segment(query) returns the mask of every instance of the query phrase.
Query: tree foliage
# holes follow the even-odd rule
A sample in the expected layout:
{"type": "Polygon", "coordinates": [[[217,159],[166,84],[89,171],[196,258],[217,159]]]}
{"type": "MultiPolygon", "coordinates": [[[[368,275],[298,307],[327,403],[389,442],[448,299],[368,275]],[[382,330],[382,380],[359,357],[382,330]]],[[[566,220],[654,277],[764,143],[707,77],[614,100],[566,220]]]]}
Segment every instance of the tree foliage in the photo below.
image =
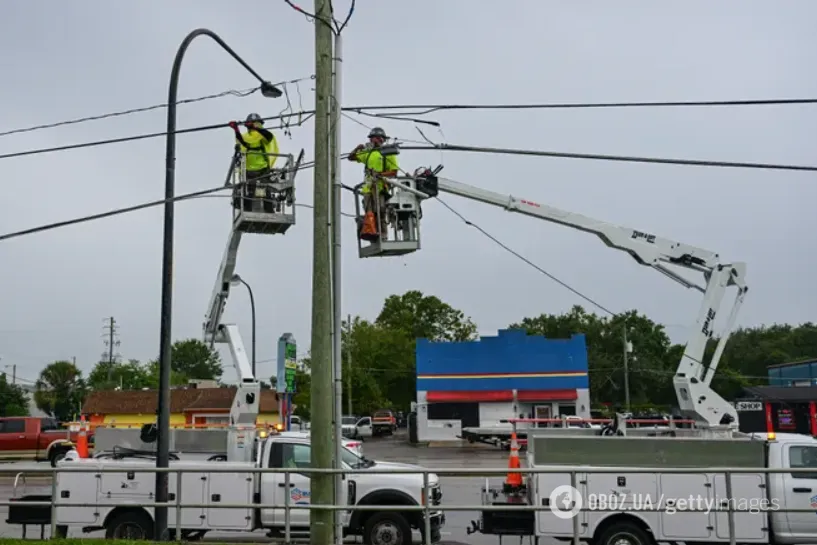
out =
{"type": "Polygon", "coordinates": [[[148,366],[143,365],[137,360],[130,359],[127,363],[123,363],[104,361],[99,362],[92,370],[87,379],[88,387],[93,390],[103,390],[119,388],[123,390],[133,390],[149,387],[150,375],[148,366]]]}
{"type": "Polygon", "coordinates": [[[587,346],[591,401],[623,404],[625,399],[624,386],[624,336],[626,325],[627,339],[632,343],[633,352],[628,356],[631,404],[640,404],[669,402],[668,395],[674,396],[672,377],[679,360],[672,361],[671,342],[661,325],[655,323],[645,316],[632,311],[609,318],[586,312],[581,306],[574,306],[568,313],[559,315],[543,314],[537,317],[527,318],[508,327],[525,329],[528,334],[537,334],[553,339],[569,338],[575,333],[584,333],[587,346]]]}
{"type": "Polygon", "coordinates": [[[463,341],[476,338],[477,330],[476,326],[462,311],[455,309],[435,296],[425,296],[419,291],[413,290],[401,295],[392,295],[387,298],[381,311],[376,320],[377,324],[388,329],[402,331],[413,339],[420,338],[426,338],[433,341],[463,341]]]}
{"type": "Polygon", "coordinates": [[[27,394],[20,386],[8,383],[5,373],[0,376],[0,417],[19,416],[29,416],[29,399],[27,394]]]}
{"type": "Polygon", "coordinates": [[[76,413],[78,413],[86,392],[86,385],[81,372],[72,362],[62,360],[51,363],[42,370],[37,381],[34,396],[35,403],[39,409],[61,421],[70,421],[76,413]]]}
{"type": "Polygon", "coordinates": [[[207,344],[194,338],[174,342],[171,352],[171,366],[173,371],[190,379],[216,380],[222,376],[223,372],[219,354],[215,349],[211,349],[207,344]]]}

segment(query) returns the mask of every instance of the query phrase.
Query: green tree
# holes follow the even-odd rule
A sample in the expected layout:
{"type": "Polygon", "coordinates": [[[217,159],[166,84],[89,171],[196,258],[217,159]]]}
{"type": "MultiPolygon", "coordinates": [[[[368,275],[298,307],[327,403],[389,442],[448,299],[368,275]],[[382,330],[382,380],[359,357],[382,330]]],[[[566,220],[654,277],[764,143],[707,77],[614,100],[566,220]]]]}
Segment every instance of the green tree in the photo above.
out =
{"type": "Polygon", "coordinates": [[[50,364],[42,370],[36,383],[36,389],[34,393],[34,401],[39,409],[63,422],[71,420],[74,414],[78,412],[86,392],[86,385],[82,377],[82,373],[72,362],[61,360],[50,364]]]}
{"type": "Polygon", "coordinates": [[[96,364],[88,377],[87,382],[89,388],[93,390],[105,390],[119,388],[126,390],[135,390],[144,388],[150,386],[150,370],[148,366],[144,366],[137,360],[132,359],[125,363],[112,363],[108,361],[102,361],[96,364]]]}
{"type": "MultiPolygon", "coordinates": [[[[145,364],[143,368],[146,378],[145,387],[152,389],[159,389],[159,364],[157,360],[151,360],[145,364]]],[[[171,369],[171,386],[182,386],[188,383],[188,377],[184,374],[171,369]]]]}
{"type": "MultiPolygon", "coordinates": [[[[301,359],[301,365],[296,372],[295,379],[295,386],[296,390],[291,403],[296,407],[292,412],[307,421],[311,421],[311,361],[309,357],[301,359]]],[[[272,377],[274,383],[278,377],[272,377]]]]}
{"type": "Polygon", "coordinates": [[[217,351],[198,339],[193,338],[175,342],[172,346],[171,353],[171,366],[173,371],[190,379],[218,379],[222,376],[223,372],[219,355],[217,351]]]}
{"type": "Polygon", "coordinates": [[[403,331],[413,339],[420,338],[426,338],[433,341],[462,341],[474,339],[477,335],[476,325],[461,311],[455,309],[435,296],[424,296],[421,291],[413,290],[401,295],[392,295],[386,299],[382,309],[376,320],[376,324],[389,329],[403,331]]]}
{"type": "Polygon", "coordinates": [[[629,356],[629,376],[631,405],[657,404],[662,405],[673,405],[675,396],[671,381],[680,358],[673,360],[676,354],[670,352],[671,342],[661,325],[634,311],[619,314],[609,318],[586,312],[582,307],[577,305],[569,312],[561,315],[545,314],[532,318],[527,318],[508,327],[525,329],[530,334],[539,334],[552,339],[567,338],[576,333],[584,333],[587,345],[591,400],[596,403],[607,402],[622,406],[625,401],[623,356],[625,324],[628,340],[633,344],[633,351],[629,356]]]}
{"type": "Polygon", "coordinates": [[[351,326],[344,324],[343,346],[344,376],[344,411],[348,405],[349,388],[350,384],[354,412],[360,415],[369,414],[381,408],[392,407],[399,410],[406,410],[414,399],[416,378],[414,348],[415,340],[404,331],[354,317],[351,326]]]}
{"type": "Polygon", "coordinates": [[[4,372],[0,378],[0,416],[4,417],[15,416],[29,416],[29,401],[27,393],[19,386],[7,383],[7,378],[4,372]]]}
{"type": "MultiPolygon", "coordinates": [[[[737,329],[729,339],[712,382],[721,394],[728,399],[739,396],[745,386],[768,385],[768,366],[813,358],[817,358],[817,324],[809,322],[800,325],[780,324],[737,329]]],[[[706,361],[708,362],[716,347],[718,339],[713,339],[707,344],[706,361]]]]}

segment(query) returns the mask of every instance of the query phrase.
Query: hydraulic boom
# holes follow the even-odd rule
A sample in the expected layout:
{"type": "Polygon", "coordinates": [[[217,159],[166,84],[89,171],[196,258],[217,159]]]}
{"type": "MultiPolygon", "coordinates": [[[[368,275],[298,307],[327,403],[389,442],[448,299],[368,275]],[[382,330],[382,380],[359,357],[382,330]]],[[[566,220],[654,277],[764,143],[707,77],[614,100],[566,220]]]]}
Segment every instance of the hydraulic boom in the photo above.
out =
{"type": "Polygon", "coordinates": [[[654,269],[685,287],[695,289],[704,294],[698,315],[673,380],[679,406],[683,414],[710,428],[725,425],[737,427],[737,413],[733,406],[715,392],[710,385],[748,289],[746,283],[746,264],[741,262],[721,263],[718,253],[661,237],[650,232],[616,225],[528,200],[489,191],[437,176],[437,171],[419,170],[409,179],[396,178],[387,181],[404,196],[410,194],[420,199],[436,196],[441,191],[502,208],[506,210],[593,234],[600,238],[607,246],[626,252],[640,264],[654,269]],[[727,288],[732,286],[736,288],[734,300],[715,351],[707,364],[704,360],[707,341],[713,337],[713,327],[727,288]],[[683,268],[701,274],[705,282],[701,285],[682,276],[673,268],[683,268]]]}

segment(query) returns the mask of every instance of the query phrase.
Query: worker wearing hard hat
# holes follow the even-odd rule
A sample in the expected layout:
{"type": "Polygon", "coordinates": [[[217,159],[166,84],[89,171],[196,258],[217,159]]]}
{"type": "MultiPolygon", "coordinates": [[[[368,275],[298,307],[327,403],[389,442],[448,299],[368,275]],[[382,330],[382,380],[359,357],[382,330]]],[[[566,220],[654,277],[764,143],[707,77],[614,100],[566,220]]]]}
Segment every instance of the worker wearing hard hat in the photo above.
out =
{"type": "Polygon", "coordinates": [[[385,151],[384,145],[388,138],[386,133],[381,127],[373,127],[368,135],[369,143],[358,145],[348,156],[349,161],[362,163],[364,167],[365,177],[361,192],[366,216],[361,227],[360,237],[365,239],[372,240],[379,238],[383,240],[387,240],[387,222],[386,205],[390,196],[389,187],[381,178],[396,176],[399,170],[396,148],[385,151]],[[379,216],[379,222],[373,222],[375,216],[379,216]],[[373,192],[373,185],[377,188],[373,192]]]}
{"type": "MultiPolygon", "coordinates": [[[[258,113],[252,113],[247,116],[244,126],[248,129],[246,133],[242,134],[236,122],[230,122],[229,126],[234,130],[239,152],[244,156],[247,186],[244,192],[243,207],[244,212],[252,210],[252,200],[256,195],[256,187],[258,182],[265,183],[271,182],[270,175],[279,151],[277,140],[272,132],[264,128],[264,121],[258,113]]],[[[268,212],[274,212],[274,204],[270,198],[269,191],[265,191],[264,210],[268,212]]]]}

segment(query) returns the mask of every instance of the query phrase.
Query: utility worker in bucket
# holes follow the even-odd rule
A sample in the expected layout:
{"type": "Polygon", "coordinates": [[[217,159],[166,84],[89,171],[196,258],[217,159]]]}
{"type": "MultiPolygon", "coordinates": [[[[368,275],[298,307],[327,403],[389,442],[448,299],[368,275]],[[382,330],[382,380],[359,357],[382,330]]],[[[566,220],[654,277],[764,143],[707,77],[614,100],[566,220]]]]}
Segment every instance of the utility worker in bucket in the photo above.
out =
{"type": "MultiPolygon", "coordinates": [[[[272,183],[270,176],[279,151],[277,140],[272,132],[264,128],[264,121],[258,113],[250,113],[246,119],[244,125],[247,129],[246,133],[242,134],[236,122],[230,122],[229,126],[234,130],[239,152],[244,155],[247,184],[244,191],[243,211],[251,211],[253,199],[256,195],[257,183],[272,183]]],[[[265,193],[264,212],[274,212],[274,204],[267,189],[265,193]]]]}
{"type": "Polygon", "coordinates": [[[349,161],[363,163],[365,172],[364,184],[361,189],[365,214],[363,223],[360,227],[360,238],[367,240],[387,240],[387,224],[386,205],[390,195],[390,186],[381,179],[385,177],[397,176],[399,168],[397,158],[396,148],[390,153],[386,153],[383,147],[388,138],[386,132],[381,127],[373,127],[368,135],[369,143],[358,145],[348,156],[349,161]],[[378,216],[379,222],[374,219],[378,216]]]}

